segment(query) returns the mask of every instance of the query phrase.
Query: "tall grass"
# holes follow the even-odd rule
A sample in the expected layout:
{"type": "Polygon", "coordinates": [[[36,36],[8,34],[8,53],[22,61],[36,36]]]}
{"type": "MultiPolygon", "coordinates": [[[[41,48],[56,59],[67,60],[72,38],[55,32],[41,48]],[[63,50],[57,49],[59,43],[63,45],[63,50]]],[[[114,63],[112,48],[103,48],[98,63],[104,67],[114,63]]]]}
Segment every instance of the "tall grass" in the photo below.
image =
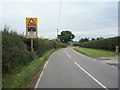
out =
{"type": "Polygon", "coordinates": [[[49,50],[42,55],[42,58],[36,59],[28,64],[29,65],[22,66],[24,67],[19,66],[19,72],[12,74],[7,74],[3,76],[3,88],[29,88],[29,84],[31,84],[33,77],[36,77],[41,68],[42,68],[43,64],[48,56],[50,56],[48,55],[54,51],[54,49],[50,49],[52,50],[49,50]]]}

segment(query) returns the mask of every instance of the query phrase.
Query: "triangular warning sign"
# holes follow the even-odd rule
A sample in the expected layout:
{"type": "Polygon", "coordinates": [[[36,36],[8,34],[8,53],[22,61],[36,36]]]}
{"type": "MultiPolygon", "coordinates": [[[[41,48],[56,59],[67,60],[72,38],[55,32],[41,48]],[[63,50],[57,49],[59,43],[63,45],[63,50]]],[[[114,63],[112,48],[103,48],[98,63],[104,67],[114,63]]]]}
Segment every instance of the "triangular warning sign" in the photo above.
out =
{"type": "Polygon", "coordinates": [[[29,22],[28,23],[29,26],[36,26],[36,25],[33,19],[31,18],[29,22]]]}

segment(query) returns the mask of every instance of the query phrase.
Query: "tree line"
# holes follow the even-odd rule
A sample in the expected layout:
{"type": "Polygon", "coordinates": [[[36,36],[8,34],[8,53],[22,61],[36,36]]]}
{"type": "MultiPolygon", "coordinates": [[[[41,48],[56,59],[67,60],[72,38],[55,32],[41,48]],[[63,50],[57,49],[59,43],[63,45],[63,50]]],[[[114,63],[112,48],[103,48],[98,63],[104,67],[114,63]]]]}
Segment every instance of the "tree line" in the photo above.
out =
{"type": "Polygon", "coordinates": [[[116,46],[119,46],[120,48],[120,37],[118,36],[110,38],[103,39],[105,38],[101,38],[97,39],[99,38],[92,40],[92,39],[90,40],[87,38],[88,39],[84,38],[86,39],[81,39],[78,44],[80,47],[92,48],[97,49],[102,49],[106,50],[115,51],[116,50],[116,46]]]}
{"type": "Polygon", "coordinates": [[[96,40],[100,40],[105,39],[103,37],[100,37],[96,38],[91,38],[91,41],[90,38],[82,38],[77,42],[81,43],[88,42],[96,40]]]}

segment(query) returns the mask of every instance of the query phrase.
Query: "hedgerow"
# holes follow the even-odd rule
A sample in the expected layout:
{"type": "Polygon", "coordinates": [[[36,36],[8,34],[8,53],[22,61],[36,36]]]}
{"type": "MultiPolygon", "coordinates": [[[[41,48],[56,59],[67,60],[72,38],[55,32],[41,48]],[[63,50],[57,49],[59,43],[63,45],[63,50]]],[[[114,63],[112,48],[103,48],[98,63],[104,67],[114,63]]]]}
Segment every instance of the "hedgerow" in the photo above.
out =
{"type": "Polygon", "coordinates": [[[66,44],[64,44],[60,42],[55,40],[42,39],[38,38],[40,39],[34,39],[34,45],[33,43],[34,51],[35,52],[31,52],[30,46],[31,44],[30,39],[26,39],[25,36],[19,35],[15,32],[8,29],[10,28],[5,28],[1,31],[2,33],[2,70],[3,74],[15,72],[13,71],[18,68],[20,66],[26,65],[36,58],[41,56],[42,54],[48,50],[55,48],[66,47],[66,44]]]}
{"type": "Polygon", "coordinates": [[[83,47],[89,48],[102,49],[113,51],[115,51],[117,45],[118,47],[120,44],[120,37],[112,37],[114,38],[110,38],[98,40],[90,41],[91,42],[80,43],[80,46],[83,47]]]}

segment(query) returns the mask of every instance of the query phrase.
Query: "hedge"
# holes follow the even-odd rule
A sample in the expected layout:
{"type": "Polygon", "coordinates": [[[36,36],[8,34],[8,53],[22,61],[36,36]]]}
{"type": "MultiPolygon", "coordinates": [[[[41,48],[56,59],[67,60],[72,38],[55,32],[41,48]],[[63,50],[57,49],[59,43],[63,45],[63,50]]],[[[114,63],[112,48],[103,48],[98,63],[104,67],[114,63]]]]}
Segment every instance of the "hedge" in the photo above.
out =
{"type": "Polygon", "coordinates": [[[99,40],[96,40],[88,42],[78,44],[81,46],[79,47],[93,48],[98,49],[102,49],[106,50],[115,51],[117,45],[118,47],[120,44],[120,37],[114,37],[112,38],[103,39],[99,40]]]}
{"type": "Polygon", "coordinates": [[[36,58],[40,57],[45,51],[55,48],[66,47],[66,44],[64,44],[58,41],[54,40],[40,39],[41,38],[37,39],[34,39],[34,45],[33,43],[34,51],[35,52],[31,52],[30,47],[31,43],[30,45],[30,39],[26,39],[25,36],[19,35],[15,32],[9,30],[9,28],[5,28],[1,31],[2,33],[2,70],[3,74],[10,73],[14,73],[12,72],[17,71],[16,69],[20,66],[26,65],[36,58]]]}

